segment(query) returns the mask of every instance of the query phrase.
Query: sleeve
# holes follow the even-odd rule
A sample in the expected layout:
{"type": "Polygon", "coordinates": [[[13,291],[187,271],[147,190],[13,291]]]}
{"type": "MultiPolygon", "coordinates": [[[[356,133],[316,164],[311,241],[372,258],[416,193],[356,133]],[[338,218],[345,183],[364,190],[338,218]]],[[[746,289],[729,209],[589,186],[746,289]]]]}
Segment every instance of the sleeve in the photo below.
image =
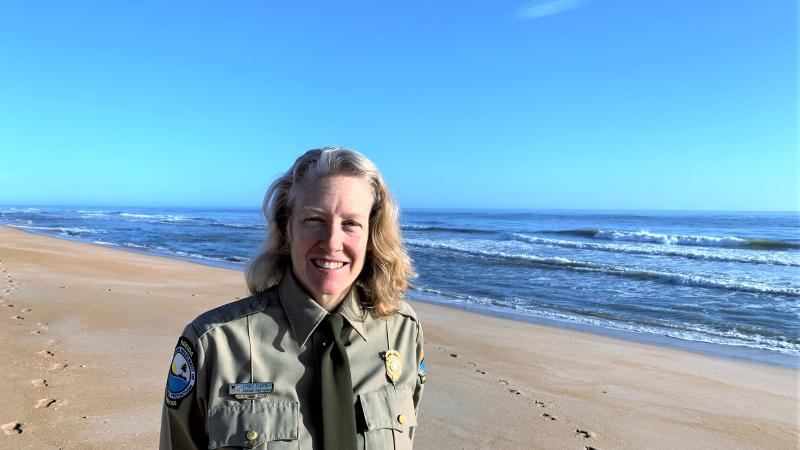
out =
{"type": "Polygon", "coordinates": [[[199,338],[191,323],[184,330],[175,348],[168,373],[162,410],[160,441],[159,450],[184,449],[208,449],[207,423],[207,397],[205,393],[207,384],[205,354],[199,338]]]}
{"type": "MultiPolygon", "coordinates": [[[[423,333],[421,324],[417,321],[416,353],[417,369],[418,373],[417,373],[415,389],[413,395],[413,399],[415,414],[418,418],[419,408],[419,404],[422,396],[424,384],[427,378],[423,345],[424,345],[423,333]]],[[[414,435],[416,430],[416,426],[409,431],[410,438],[413,444],[414,435]]]]}

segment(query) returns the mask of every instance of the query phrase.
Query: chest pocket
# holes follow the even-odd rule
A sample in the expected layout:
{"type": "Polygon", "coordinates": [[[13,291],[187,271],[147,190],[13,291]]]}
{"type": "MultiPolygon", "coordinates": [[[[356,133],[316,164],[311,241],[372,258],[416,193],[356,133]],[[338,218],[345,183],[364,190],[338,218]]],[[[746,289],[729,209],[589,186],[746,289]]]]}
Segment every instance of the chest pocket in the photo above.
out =
{"type": "Polygon", "coordinates": [[[360,408],[363,412],[364,426],[363,441],[365,450],[386,449],[411,449],[412,445],[410,433],[417,423],[412,396],[412,391],[407,389],[389,390],[359,394],[360,408]]]}
{"type": "Polygon", "coordinates": [[[240,448],[299,449],[298,441],[299,407],[297,402],[261,401],[250,401],[246,400],[239,403],[231,403],[210,409],[208,418],[209,436],[209,449],[240,448]]]}

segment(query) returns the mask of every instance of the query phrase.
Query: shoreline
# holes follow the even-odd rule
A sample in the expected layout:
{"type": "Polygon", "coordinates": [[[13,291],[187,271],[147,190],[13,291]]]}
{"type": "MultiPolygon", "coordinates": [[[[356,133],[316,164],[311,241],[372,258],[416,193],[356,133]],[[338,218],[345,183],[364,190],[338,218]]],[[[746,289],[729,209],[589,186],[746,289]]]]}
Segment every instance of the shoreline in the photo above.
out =
{"type": "MultiPolygon", "coordinates": [[[[790,369],[730,360],[567,329],[500,318],[412,300],[423,326],[428,377],[420,409],[414,447],[423,450],[458,448],[538,449],[743,448],[791,448],[797,444],[797,372],[790,369]]],[[[157,444],[166,373],[175,343],[183,327],[201,312],[248,295],[241,272],[29,233],[0,226],[0,311],[6,313],[0,331],[0,366],[7,382],[0,385],[0,447],[27,449],[50,448],[154,448],[157,444]]]]}
{"type": "MultiPolygon", "coordinates": [[[[773,350],[686,339],[660,334],[605,327],[598,325],[511,312],[478,305],[457,305],[414,297],[412,292],[408,297],[409,300],[440,306],[487,316],[575,331],[668,348],[686,351],[722,359],[762,364],[767,366],[791,369],[800,372],[800,356],[788,354],[773,350]]],[[[39,236],[53,238],[70,242],[75,242],[148,256],[157,257],[210,267],[241,272],[245,270],[236,263],[212,260],[204,260],[161,252],[150,251],[117,245],[105,245],[87,240],[66,238],[26,229],[0,224],[0,227],[5,227],[39,236]]]]}

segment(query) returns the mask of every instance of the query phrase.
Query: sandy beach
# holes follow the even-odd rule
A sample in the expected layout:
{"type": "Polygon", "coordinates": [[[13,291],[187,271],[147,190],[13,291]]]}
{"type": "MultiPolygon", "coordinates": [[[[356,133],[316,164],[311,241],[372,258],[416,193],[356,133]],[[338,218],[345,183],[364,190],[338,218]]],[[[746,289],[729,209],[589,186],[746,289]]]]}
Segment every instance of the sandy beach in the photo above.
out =
{"type": "MultiPolygon", "coordinates": [[[[424,325],[429,379],[422,402],[416,449],[472,448],[601,449],[680,448],[726,449],[733,448],[798,449],[798,371],[724,359],[581,332],[497,318],[419,302],[412,302],[424,325]]],[[[203,311],[248,295],[240,272],[36,235],[0,226],[0,340],[0,360],[4,381],[0,386],[0,449],[156,448],[165,377],[176,340],[184,325],[203,311]]]]}

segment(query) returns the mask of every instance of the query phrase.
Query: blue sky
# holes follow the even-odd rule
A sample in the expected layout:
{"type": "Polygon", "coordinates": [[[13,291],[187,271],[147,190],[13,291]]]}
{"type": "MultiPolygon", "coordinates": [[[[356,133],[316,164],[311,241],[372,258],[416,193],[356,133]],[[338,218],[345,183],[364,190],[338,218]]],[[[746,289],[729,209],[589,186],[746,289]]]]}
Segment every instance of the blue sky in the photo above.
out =
{"type": "Polygon", "coordinates": [[[360,150],[378,164],[403,207],[798,210],[797,49],[797,4],[792,0],[609,1],[469,2],[461,1],[421,2],[93,2],[3,3],[0,13],[0,204],[56,205],[257,207],[270,180],[306,149],[337,144],[360,150]]]}

